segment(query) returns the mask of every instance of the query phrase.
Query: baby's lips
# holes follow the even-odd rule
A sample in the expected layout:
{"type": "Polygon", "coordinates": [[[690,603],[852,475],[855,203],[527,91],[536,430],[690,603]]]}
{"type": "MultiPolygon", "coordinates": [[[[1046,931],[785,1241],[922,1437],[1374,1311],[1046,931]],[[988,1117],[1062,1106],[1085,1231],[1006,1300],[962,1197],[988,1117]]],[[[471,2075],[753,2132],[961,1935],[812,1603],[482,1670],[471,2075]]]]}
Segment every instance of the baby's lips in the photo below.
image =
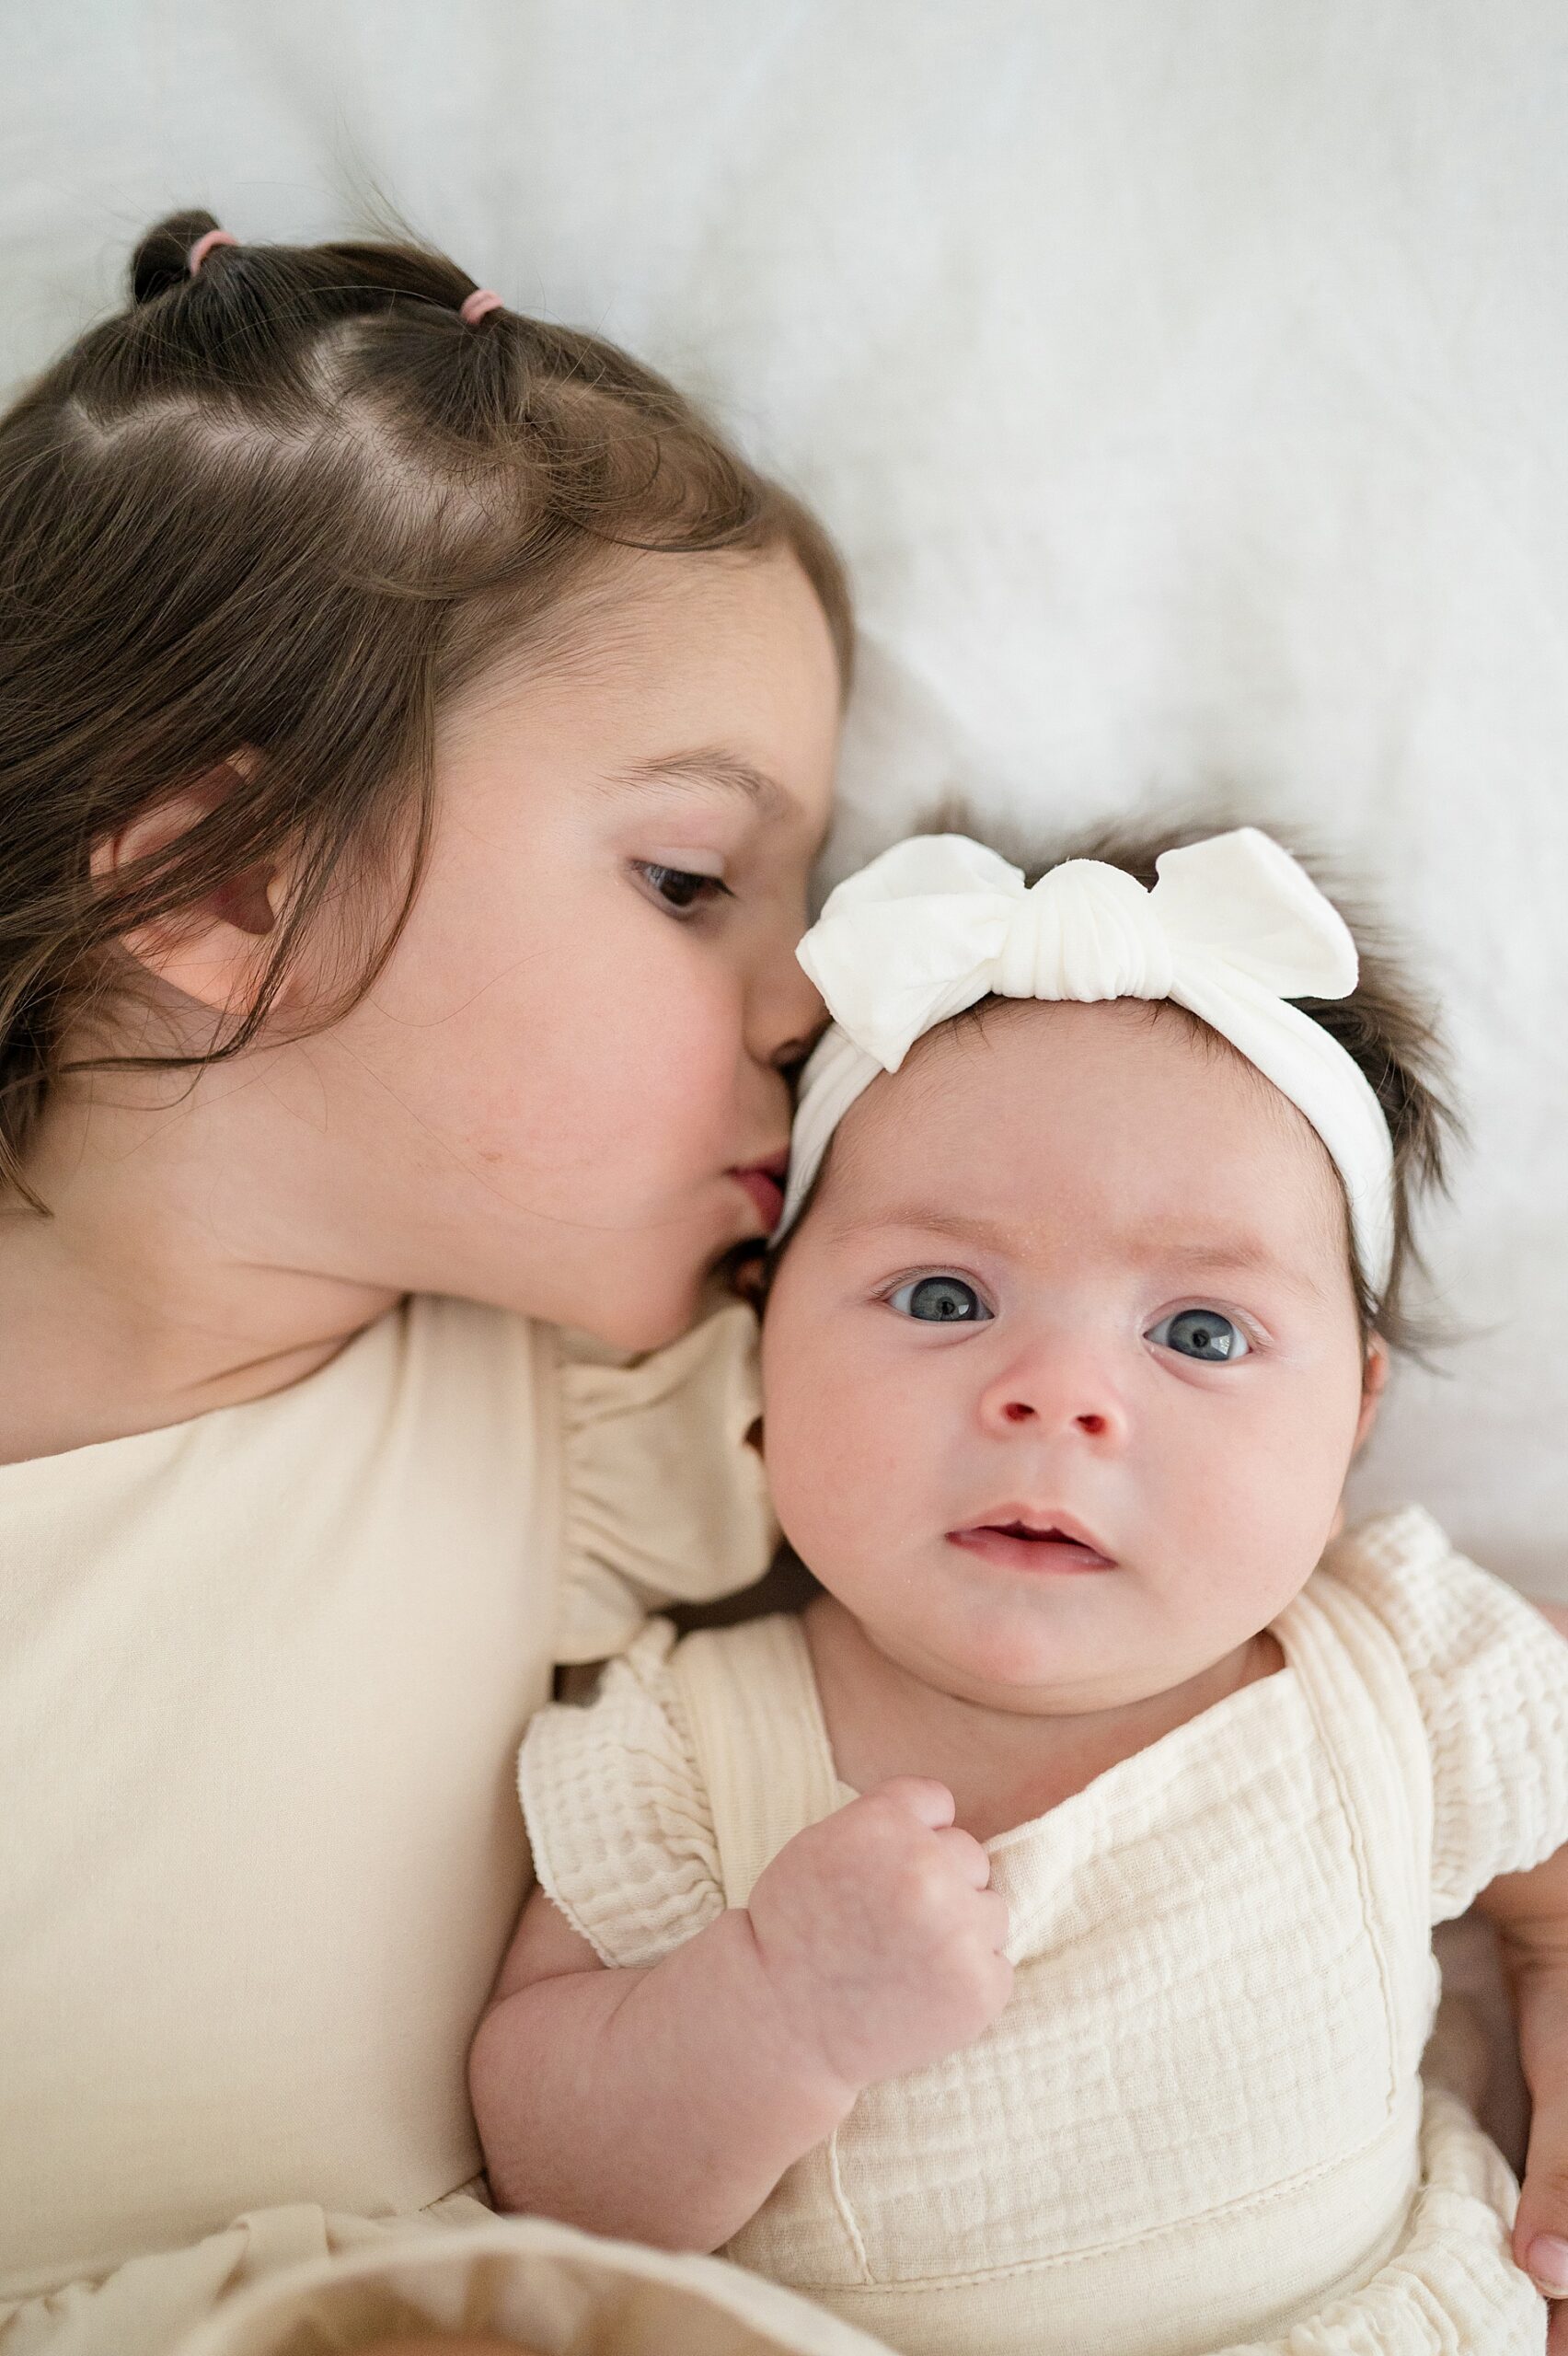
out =
{"type": "Polygon", "coordinates": [[[1117,1558],[1089,1526],[1069,1514],[1010,1499],[980,1514],[948,1534],[959,1541],[991,1530],[1043,1542],[1051,1539],[1082,1548],[1113,1567],[1117,1558]]]}

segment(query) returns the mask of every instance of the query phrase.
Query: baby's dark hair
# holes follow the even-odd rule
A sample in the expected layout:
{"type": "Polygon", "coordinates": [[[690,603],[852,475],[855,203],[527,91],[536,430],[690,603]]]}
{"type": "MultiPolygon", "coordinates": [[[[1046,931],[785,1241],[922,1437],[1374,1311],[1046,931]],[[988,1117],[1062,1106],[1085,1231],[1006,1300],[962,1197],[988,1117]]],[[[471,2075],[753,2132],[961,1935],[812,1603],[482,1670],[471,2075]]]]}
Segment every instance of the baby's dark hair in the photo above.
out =
{"type": "Polygon", "coordinates": [[[42,1207],[23,1179],[23,1161],[74,1032],[121,936],[171,919],[246,870],[287,857],[294,882],[253,1002],[203,1054],[85,1058],[77,1068],[194,1067],[239,1053],[262,1029],[329,895],[344,909],[344,884],[393,883],[390,915],[360,905],[335,1011],[346,1011],[375,981],[413,903],[431,829],[432,725],[441,705],[506,646],[538,639],[555,607],[617,552],[791,551],[816,589],[847,680],[852,627],[844,573],[827,537],[801,503],[757,472],[663,379],[599,338],[493,306],[469,323],[461,306],[479,290],[454,262],[414,243],[338,242],[308,247],[212,241],[213,215],[188,211],[158,224],[135,249],[128,307],[85,333],[0,421],[0,1187],[42,1207]],[[90,875],[90,851],[164,798],[216,775],[242,750],[258,756],[177,841],[101,884],[90,875]]]}
{"type": "MultiPolygon", "coordinates": [[[[1383,1286],[1374,1287],[1351,1239],[1351,1271],[1364,1336],[1379,1335],[1392,1347],[1420,1357],[1441,1337],[1433,1321],[1412,1306],[1410,1296],[1422,1264],[1413,1231],[1417,1205],[1447,1185],[1447,1153],[1459,1125],[1448,1101],[1449,1077],[1434,1007],[1413,983],[1406,964],[1378,919],[1328,878],[1324,862],[1306,854],[1271,825],[1266,831],[1294,855],[1339,909],[1356,942],[1360,970],[1355,990],[1341,1000],[1293,1000],[1344,1048],[1368,1080],[1388,1123],[1393,1150],[1394,1231],[1390,1269],[1383,1286]]],[[[1023,871],[1029,884],[1068,859],[1094,860],[1120,870],[1152,890],[1160,854],[1248,822],[1229,813],[1155,829],[1141,826],[1106,827],[1045,849],[1037,836],[979,822],[962,803],[949,801],[913,833],[961,833],[980,840],[1023,871]]],[[[983,1022],[987,1010],[1006,1001],[987,998],[955,1020],[983,1022]]],[[[1216,1034],[1181,1008],[1169,1009],[1212,1039],[1216,1034]]]]}

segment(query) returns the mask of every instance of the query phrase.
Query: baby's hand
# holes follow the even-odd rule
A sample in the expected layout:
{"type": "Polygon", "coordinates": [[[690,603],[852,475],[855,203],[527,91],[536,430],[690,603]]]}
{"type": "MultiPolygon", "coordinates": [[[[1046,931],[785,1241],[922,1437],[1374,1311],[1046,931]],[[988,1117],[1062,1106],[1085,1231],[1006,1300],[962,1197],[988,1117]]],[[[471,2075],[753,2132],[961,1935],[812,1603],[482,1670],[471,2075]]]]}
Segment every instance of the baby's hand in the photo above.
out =
{"type": "Polygon", "coordinates": [[[953,1795],[935,1781],[900,1776],[790,1839],[761,1875],[751,1894],[749,1911],[760,1959],[787,2030],[851,2095],[878,2080],[912,2071],[973,2041],[1004,2008],[1011,1990],[1012,1966],[1000,1952],[1008,1931],[1006,1902],[989,1886],[989,1862],[981,1844],[953,1825],[953,1795]]]}

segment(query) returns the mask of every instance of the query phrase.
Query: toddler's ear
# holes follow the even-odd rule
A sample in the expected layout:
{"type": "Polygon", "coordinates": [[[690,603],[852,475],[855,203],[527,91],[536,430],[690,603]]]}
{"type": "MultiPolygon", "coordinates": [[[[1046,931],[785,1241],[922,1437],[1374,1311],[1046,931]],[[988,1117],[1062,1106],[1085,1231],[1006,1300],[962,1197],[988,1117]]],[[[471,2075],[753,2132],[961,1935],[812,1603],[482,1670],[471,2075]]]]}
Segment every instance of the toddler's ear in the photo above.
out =
{"type": "MultiPolygon", "coordinates": [[[[243,1012],[265,966],[268,943],[286,885],[286,877],[255,869],[226,879],[179,914],[127,930],[121,941],[127,953],[157,979],[222,1017],[243,1012]]],[[[243,750],[199,781],[143,810],[119,832],[94,846],[90,869],[101,883],[124,882],[128,870],[169,849],[215,810],[259,767],[259,756],[243,750]]]]}
{"type": "Polygon", "coordinates": [[[1372,1429],[1387,1382],[1389,1369],[1389,1354],[1388,1345],[1381,1335],[1375,1333],[1369,1338],[1365,1357],[1361,1405],[1354,1440],[1353,1454],[1359,1451],[1372,1429]]]}

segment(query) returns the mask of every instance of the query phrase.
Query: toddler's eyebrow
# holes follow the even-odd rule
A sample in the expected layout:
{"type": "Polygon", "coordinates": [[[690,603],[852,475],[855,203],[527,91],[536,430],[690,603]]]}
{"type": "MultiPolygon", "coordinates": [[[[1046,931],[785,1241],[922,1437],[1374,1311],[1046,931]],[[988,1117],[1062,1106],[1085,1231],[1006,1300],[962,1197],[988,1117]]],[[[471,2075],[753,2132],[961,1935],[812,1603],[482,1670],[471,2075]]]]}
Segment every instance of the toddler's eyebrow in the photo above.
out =
{"type": "Polygon", "coordinates": [[[788,797],[777,780],[741,756],[722,748],[708,747],[682,751],[639,763],[614,774],[605,781],[611,789],[634,789],[650,784],[685,786],[699,791],[743,796],[765,820],[778,817],[788,806],[788,797]]]}

